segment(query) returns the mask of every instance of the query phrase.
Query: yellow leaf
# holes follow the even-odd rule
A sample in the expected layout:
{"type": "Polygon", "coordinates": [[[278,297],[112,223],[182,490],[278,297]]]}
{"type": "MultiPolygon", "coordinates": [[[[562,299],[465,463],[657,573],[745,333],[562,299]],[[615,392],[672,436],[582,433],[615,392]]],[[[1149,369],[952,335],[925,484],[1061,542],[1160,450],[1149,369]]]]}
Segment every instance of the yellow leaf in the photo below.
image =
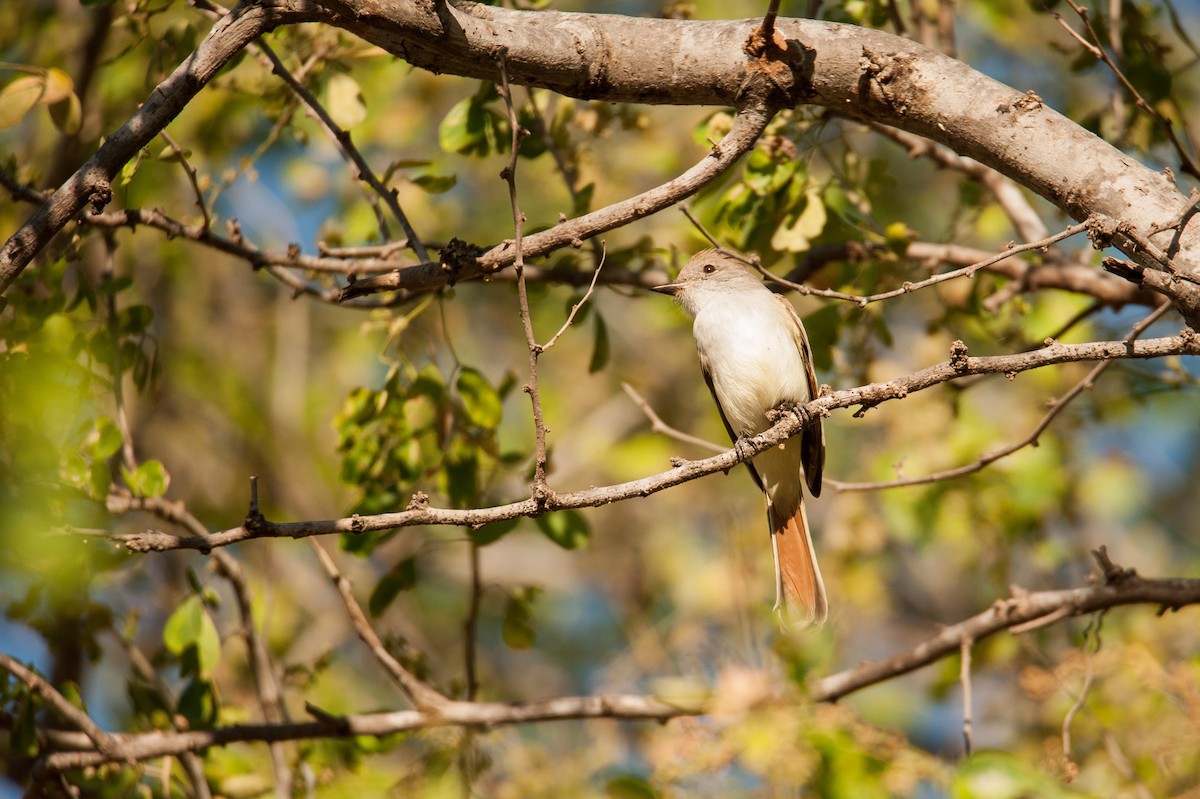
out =
{"type": "Polygon", "coordinates": [[[52,68],[47,71],[44,80],[45,89],[40,101],[45,104],[51,105],[61,102],[74,95],[73,82],[70,76],[62,70],[52,68]]]}
{"type": "Polygon", "coordinates": [[[360,87],[351,76],[343,74],[335,74],[330,78],[326,92],[326,109],[336,124],[343,128],[348,129],[360,124],[367,117],[367,111],[362,98],[360,87]]]}
{"type": "Polygon", "coordinates": [[[812,240],[822,232],[827,220],[827,214],[819,192],[813,187],[806,192],[806,205],[791,224],[785,220],[774,233],[771,240],[772,247],[777,251],[804,252],[810,248],[812,240]]]}
{"type": "Polygon", "coordinates": [[[28,112],[42,99],[46,86],[45,77],[38,75],[29,75],[18,78],[0,90],[0,129],[11,127],[21,121],[28,112]]]}

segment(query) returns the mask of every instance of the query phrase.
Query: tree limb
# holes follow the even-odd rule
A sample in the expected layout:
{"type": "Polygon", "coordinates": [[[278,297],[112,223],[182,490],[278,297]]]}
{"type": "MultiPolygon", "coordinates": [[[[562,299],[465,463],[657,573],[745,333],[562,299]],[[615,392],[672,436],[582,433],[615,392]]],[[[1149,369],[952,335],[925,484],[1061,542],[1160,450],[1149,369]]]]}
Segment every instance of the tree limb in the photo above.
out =
{"type": "MultiPolygon", "coordinates": [[[[40,772],[54,772],[127,760],[136,762],[241,742],[269,742],[359,736],[378,736],[443,726],[494,727],[550,721],[608,718],[630,720],[665,720],[704,713],[705,707],[676,707],[651,696],[616,695],[563,697],[524,703],[450,701],[434,708],[337,716],[310,707],[314,721],[276,724],[234,725],[187,732],[163,731],[112,735],[118,755],[104,752],[87,734],[42,728],[43,746],[49,749],[39,760],[40,772]]],[[[1160,606],[1160,613],[1200,603],[1200,578],[1148,579],[1114,565],[1103,547],[1094,553],[1103,573],[1103,583],[1076,589],[1028,592],[1015,589],[1011,597],[997,600],[989,609],[944,629],[904,653],[826,676],[810,684],[808,695],[813,701],[829,702],[963,651],[965,643],[976,643],[1005,629],[1017,634],[1068,618],[1124,605],[1151,604],[1160,606]]],[[[0,667],[7,668],[11,659],[0,655],[0,667]]]]}
{"type": "Polygon", "coordinates": [[[1106,576],[1103,584],[1082,588],[1033,592],[1025,592],[1014,588],[1012,597],[997,600],[990,608],[970,618],[946,628],[904,653],[884,660],[865,663],[855,668],[819,679],[810,686],[809,694],[815,701],[834,701],[861,689],[915,670],[959,651],[964,641],[976,642],[1002,631],[1026,632],[1070,616],[1084,615],[1116,606],[1132,604],[1157,604],[1162,612],[1200,603],[1200,579],[1179,578],[1167,579],[1145,579],[1130,570],[1115,568],[1102,547],[1094,553],[1106,576]]]}
{"type": "MultiPolygon", "coordinates": [[[[594,507],[636,497],[643,497],[706,475],[731,469],[734,465],[801,432],[804,422],[790,414],[786,414],[766,432],[744,441],[742,446],[699,461],[680,461],[672,470],[621,484],[557,493],[546,499],[530,499],[488,508],[466,509],[435,508],[415,499],[405,511],[327,520],[273,523],[252,512],[243,525],[203,536],[179,535],[153,530],[114,536],[133,552],[197,549],[204,552],[250,538],[279,537],[301,538],[314,535],[355,534],[409,526],[444,525],[477,527],[493,522],[540,515],[548,511],[573,508],[594,507]]],[[[895,379],[829,393],[800,408],[807,414],[824,414],[835,409],[861,406],[856,415],[887,401],[970,375],[1011,374],[1060,363],[1128,358],[1140,359],[1200,354],[1200,336],[1188,329],[1178,336],[1132,341],[1113,341],[1072,344],[1053,343],[1037,350],[1007,355],[970,357],[961,342],[954,342],[951,359],[895,379]]]]}

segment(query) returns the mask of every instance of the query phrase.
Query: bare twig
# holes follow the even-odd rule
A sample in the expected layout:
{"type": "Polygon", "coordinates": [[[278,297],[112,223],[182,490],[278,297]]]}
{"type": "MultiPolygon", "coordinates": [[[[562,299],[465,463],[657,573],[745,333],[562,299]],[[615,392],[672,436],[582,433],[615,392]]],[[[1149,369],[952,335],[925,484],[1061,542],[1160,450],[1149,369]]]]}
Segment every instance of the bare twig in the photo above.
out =
{"type": "Polygon", "coordinates": [[[111,735],[100,728],[87,713],[74,705],[45,679],[7,654],[0,652],[0,668],[9,673],[46,701],[60,717],[80,730],[100,754],[107,760],[123,760],[127,758],[120,736],[111,735]]]}
{"type": "MultiPolygon", "coordinates": [[[[43,771],[54,772],[124,760],[141,761],[240,742],[261,742],[379,735],[444,726],[491,727],[573,719],[665,720],[704,713],[704,706],[678,707],[647,696],[615,695],[611,696],[565,697],[526,703],[446,701],[435,708],[337,716],[311,709],[315,717],[312,721],[262,725],[235,725],[184,732],[155,731],[114,736],[121,753],[106,753],[87,735],[57,730],[42,730],[43,737],[53,749],[42,757],[43,771]]],[[[1200,603],[1200,579],[1147,579],[1127,570],[1105,568],[1105,572],[1117,575],[1100,584],[1075,589],[1035,592],[1017,592],[1010,598],[997,600],[988,610],[944,629],[906,652],[883,661],[866,662],[854,668],[821,678],[810,685],[809,695],[816,701],[831,701],[961,652],[964,641],[978,642],[990,636],[1067,608],[1070,615],[1082,615],[1124,605],[1149,604],[1172,610],[1200,603]]],[[[6,667],[7,656],[0,655],[0,666],[6,667]]]]}
{"type": "MultiPolygon", "coordinates": [[[[345,158],[354,168],[358,179],[363,181],[382,199],[401,226],[413,251],[422,262],[431,261],[430,256],[399,204],[396,190],[387,188],[373,171],[353,142],[350,133],[338,125],[312,93],[298,80],[294,77],[270,47],[260,38],[255,44],[269,60],[275,74],[281,78],[305,105],[316,120],[336,142],[345,158]]],[[[385,226],[382,232],[385,240],[389,237],[385,226]]]]}
{"type": "Polygon", "coordinates": [[[834,701],[851,693],[915,670],[960,651],[964,641],[978,642],[992,635],[1054,614],[1061,618],[1084,615],[1127,604],[1156,604],[1169,610],[1200,603],[1200,579],[1148,579],[1132,574],[1121,580],[1081,588],[1033,592],[1015,591],[1011,597],[997,600],[986,610],[970,618],[941,630],[903,654],[879,661],[866,662],[852,669],[822,678],[811,684],[809,694],[815,701],[834,701]]]}
{"type": "Polygon", "coordinates": [[[174,140],[167,131],[163,130],[160,135],[168,145],[186,173],[194,194],[197,207],[199,208],[203,218],[203,228],[208,231],[212,223],[208,208],[199,185],[196,170],[188,160],[184,151],[174,140]]]}
{"type": "Polygon", "coordinates": [[[1084,25],[1090,41],[1077,32],[1056,13],[1054,15],[1062,27],[1078,42],[1094,56],[1105,64],[1130,94],[1137,106],[1148,114],[1167,136],[1180,160],[1181,169],[1191,176],[1200,178],[1200,169],[1190,155],[1184,148],[1175,131],[1173,123],[1147,102],[1136,88],[1101,44],[1101,40],[1090,21],[1088,11],[1072,0],[1067,0],[1068,4],[1080,18],[1084,25]]]}
{"type": "Polygon", "coordinates": [[[601,718],[663,720],[700,714],[701,708],[679,708],[651,697],[638,695],[565,696],[530,703],[486,702],[451,702],[434,710],[407,710],[336,716],[311,708],[314,720],[273,725],[230,725],[207,730],[180,732],[157,731],[116,736],[123,754],[115,757],[99,751],[85,735],[57,732],[47,734],[47,738],[61,751],[50,753],[43,760],[43,769],[53,772],[125,760],[140,761],[242,742],[260,742],[379,736],[438,727],[494,727],[553,721],[601,718]]]}
{"type": "Polygon", "coordinates": [[[960,277],[970,277],[979,271],[1019,253],[1035,250],[1041,250],[1057,242],[1087,230],[1087,223],[1078,223],[1044,239],[1023,244],[1011,244],[1003,250],[981,261],[916,282],[905,282],[900,288],[865,296],[853,295],[832,290],[816,289],[776,276],[760,265],[756,265],[761,273],[769,280],[797,291],[803,294],[851,302],[863,307],[869,304],[909,294],[960,277]]]}
{"type": "Polygon", "coordinates": [[[225,64],[255,38],[274,26],[311,18],[312,8],[245,5],[239,14],[228,14],[219,19],[197,49],[155,88],[121,128],[106,136],[102,145],[0,248],[0,295],[4,292],[36,254],[73,218],[87,205],[99,212],[112,198],[112,181],[119,171],[179,113],[225,64]]]}
{"type": "MultiPolygon", "coordinates": [[[[268,723],[281,723],[288,720],[284,701],[272,662],[264,640],[258,633],[254,623],[252,598],[247,580],[240,563],[223,549],[213,553],[215,571],[228,581],[233,590],[238,610],[241,633],[246,642],[256,695],[263,718],[268,723]]],[[[293,794],[293,778],[284,744],[277,741],[268,745],[274,775],[276,796],[280,799],[289,799],[293,794]]]]}
{"type": "Polygon", "coordinates": [[[321,564],[337,589],[356,632],[375,658],[403,690],[418,711],[436,714],[451,703],[449,699],[420,679],[396,659],[387,649],[374,630],[354,596],[351,584],[341,573],[323,546],[315,539],[309,540],[321,564]]]}
{"type": "MultiPolygon", "coordinates": [[[[544,353],[552,347],[571,325],[578,311],[583,307],[593,294],[598,279],[606,257],[606,249],[601,241],[602,250],[599,260],[593,274],[592,279],[585,294],[578,302],[574,304],[566,320],[557,332],[544,344],[539,346],[540,352],[544,353]]],[[[521,280],[524,279],[523,269],[521,280]]]]}
{"type": "MultiPolygon", "coordinates": [[[[1037,446],[1040,437],[1067,405],[1085,391],[1091,389],[1098,378],[1117,361],[1105,360],[1095,365],[1085,376],[1063,395],[1050,403],[1050,409],[1029,434],[1017,441],[998,450],[986,454],[971,463],[925,476],[872,483],[830,482],[838,492],[869,491],[929,484],[957,478],[980,471],[991,464],[1030,446],[1037,446]]],[[[1136,324],[1122,341],[1134,341],[1169,310],[1170,306],[1164,303],[1136,324]]]]}
{"type": "Polygon", "coordinates": [[[622,387],[651,423],[651,429],[675,439],[714,452],[726,452],[727,448],[723,445],[718,444],[686,433],[665,423],[644,398],[631,386],[623,381],[622,387]]]}
{"type": "MultiPolygon", "coordinates": [[[[763,104],[751,103],[739,110],[728,133],[704,159],[668,182],[629,198],[522,238],[522,258],[544,255],[563,246],[574,246],[592,237],[655,213],[690,196],[724,173],[754,146],[774,112],[763,104]]],[[[506,241],[489,249],[472,262],[449,269],[438,263],[426,263],[400,269],[390,274],[358,282],[347,288],[346,297],[381,291],[425,292],[456,282],[493,275],[515,261],[514,241],[506,241]]]]}
{"type": "MultiPolygon", "coordinates": [[[[801,432],[802,423],[792,414],[783,414],[781,420],[768,430],[719,455],[696,461],[681,461],[669,471],[628,482],[570,492],[558,492],[544,503],[531,499],[486,508],[458,509],[415,506],[402,511],[319,521],[275,522],[264,520],[249,529],[244,525],[203,536],[181,536],[154,530],[113,536],[132,551],[159,551],[184,548],[205,551],[255,537],[300,537],[348,533],[353,534],[418,525],[480,526],[496,521],[536,516],[552,510],[601,506],[636,496],[643,497],[712,473],[727,471],[740,462],[801,432]]],[[[1053,343],[1034,351],[998,356],[970,357],[958,346],[952,359],[891,380],[832,392],[805,404],[806,413],[823,415],[835,409],[861,406],[857,413],[945,382],[981,374],[1012,374],[1061,363],[1132,358],[1142,359],[1200,354],[1200,335],[1186,329],[1181,335],[1134,341],[1111,341],[1076,344],[1053,343]]]]}
{"type": "Polygon", "coordinates": [[[538,381],[538,361],[542,349],[535,339],[524,273],[524,259],[523,236],[525,218],[520,208],[516,183],[516,171],[519,155],[520,141],[526,133],[520,125],[510,90],[504,52],[502,47],[495,53],[501,79],[498,89],[508,114],[511,131],[511,142],[509,159],[500,176],[507,184],[512,213],[514,231],[513,246],[513,266],[517,279],[520,316],[529,354],[529,380],[522,388],[530,396],[535,432],[535,462],[533,490],[533,499],[543,504],[554,495],[547,482],[547,429],[544,418],[538,381]]]}

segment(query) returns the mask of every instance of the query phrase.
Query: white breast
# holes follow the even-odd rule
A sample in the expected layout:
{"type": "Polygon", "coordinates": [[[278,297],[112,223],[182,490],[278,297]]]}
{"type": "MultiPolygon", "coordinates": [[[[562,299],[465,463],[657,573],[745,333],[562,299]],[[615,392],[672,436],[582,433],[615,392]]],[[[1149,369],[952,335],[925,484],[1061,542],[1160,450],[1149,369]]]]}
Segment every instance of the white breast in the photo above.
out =
{"type": "Polygon", "coordinates": [[[762,292],[743,292],[704,303],[696,315],[693,329],[702,364],[712,379],[715,393],[729,423],[739,435],[753,435],[770,427],[765,412],[786,401],[803,402],[810,399],[806,374],[793,329],[795,322],[773,293],[764,288],[762,292]]]}

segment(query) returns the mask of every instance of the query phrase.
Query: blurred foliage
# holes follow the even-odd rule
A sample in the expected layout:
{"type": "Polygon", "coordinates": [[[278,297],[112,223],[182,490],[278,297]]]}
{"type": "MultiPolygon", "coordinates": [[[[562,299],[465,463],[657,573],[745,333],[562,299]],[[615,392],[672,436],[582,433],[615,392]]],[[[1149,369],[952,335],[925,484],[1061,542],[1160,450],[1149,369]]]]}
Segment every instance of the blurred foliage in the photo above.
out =
{"type": "MultiPolygon", "coordinates": [[[[344,537],[340,564],[390,652],[434,686],[454,696],[513,702],[576,693],[644,693],[713,712],[663,725],[603,721],[302,742],[285,747],[294,775],[317,796],[414,795],[526,796],[1015,797],[1183,795],[1200,783],[1200,638],[1192,610],[1157,618],[1149,607],[1111,611],[1097,648],[1082,619],[977,644],[973,650],[974,755],[962,756],[961,688],[956,658],[825,707],[802,702],[805,680],[898,652],[1010,591],[1083,585],[1096,545],[1147,576],[1197,573],[1195,368],[1175,362],[1116,365],[1028,448],[964,478],[911,488],[826,494],[810,507],[834,612],[826,629],[794,641],[780,635],[770,614],[771,564],[757,493],[742,473],[711,477],[641,501],[464,529],[418,528],[344,537]],[[1087,683],[1066,755],[1061,727],[1087,683]],[[465,672],[464,635],[474,636],[474,686],[465,672]]],[[[511,282],[467,283],[397,308],[362,311],[316,303],[218,251],[145,229],[108,230],[73,224],[9,291],[0,319],[0,620],[2,651],[34,666],[107,729],[142,731],[262,720],[232,587],[194,551],[128,556],[106,537],[148,528],[177,529],[163,514],[122,512],[122,503],[186,509],[211,530],[240,524],[252,475],[258,475],[263,512],[271,519],[309,519],[402,510],[412,501],[464,509],[528,498],[535,441],[527,395],[528,353],[511,282]]],[[[928,276],[930,265],[906,256],[912,240],[1000,249],[1016,234],[987,191],[825,111],[801,108],[779,115],[750,156],[691,203],[709,233],[784,275],[822,247],[869,246],[870,256],[836,257],[805,278],[813,286],[864,295],[928,276]]],[[[247,51],[195,98],[168,130],[122,171],[112,208],[158,208],[189,225],[203,222],[197,190],[218,232],[235,223],[260,248],[370,247],[398,235],[267,61],[247,51]]],[[[497,242],[512,235],[507,193],[497,174],[508,158],[509,119],[494,85],[415,71],[363,42],[326,27],[293,26],[266,40],[347,130],[427,241],[497,242]]],[[[184,3],[30,2],[0,5],[0,167],[38,190],[61,183],[198,43],[212,19],[184,3]]],[[[697,370],[686,320],[669,302],[618,286],[600,287],[538,366],[556,490],[632,480],[707,452],[657,434],[619,386],[627,382],[672,426],[721,443],[725,436],[697,370]]],[[[1019,351],[1055,334],[1069,341],[1123,336],[1139,312],[1105,310],[1058,334],[1090,301],[1068,293],[1016,293],[989,310],[1004,281],[987,273],[872,306],[799,298],[823,382],[840,388],[896,376],[944,359],[956,338],[977,354],[1019,351]]],[[[591,210],[677,175],[729,129],[730,113],[584,102],[516,88],[523,138],[517,180],[530,231],[591,210]]],[[[831,479],[882,482],[957,467],[1024,436],[1089,367],[1078,365],[940,387],[862,414],[827,419],[831,479]]],[[[329,580],[306,548],[275,540],[228,549],[247,571],[253,618],[279,671],[290,718],[404,707],[404,699],[357,641],[329,580]]],[[[1151,165],[1177,164],[1166,133],[1054,19],[1084,30],[1065,4],[984,1],[956,7],[954,46],[963,60],[1047,102],[1151,165]]],[[[1170,1],[1100,4],[1089,17],[1140,95],[1188,141],[1200,18],[1170,1]]],[[[705,238],[669,211],[604,236],[604,269],[672,272],[705,238]]],[[[40,696],[0,674],[0,797],[30,780],[39,726],[61,723],[40,696]]],[[[544,344],[563,325],[602,254],[591,243],[536,264],[570,280],[529,285],[535,337],[544,344]]],[[[184,770],[153,762],[66,774],[86,796],[190,796],[184,770]]],[[[203,753],[203,772],[213,794],[251,797],[272,789],[267,748],[240,744],[203,753]]],[[[938,39],[930,4],[846,0],[819,5],[823,18],[938,39]]],[[[620,12],[706,18],[757,15],[764,3],[622,3],[620,12]]],[[[0,231],[14,231],[33,206],[4,197],[0,231]]],[[[1036,198],[1030,201],[1052,230],[1067,220],[1036,198]]],[[[591,2],[528,4],[594,10],[591,2]]]]}

